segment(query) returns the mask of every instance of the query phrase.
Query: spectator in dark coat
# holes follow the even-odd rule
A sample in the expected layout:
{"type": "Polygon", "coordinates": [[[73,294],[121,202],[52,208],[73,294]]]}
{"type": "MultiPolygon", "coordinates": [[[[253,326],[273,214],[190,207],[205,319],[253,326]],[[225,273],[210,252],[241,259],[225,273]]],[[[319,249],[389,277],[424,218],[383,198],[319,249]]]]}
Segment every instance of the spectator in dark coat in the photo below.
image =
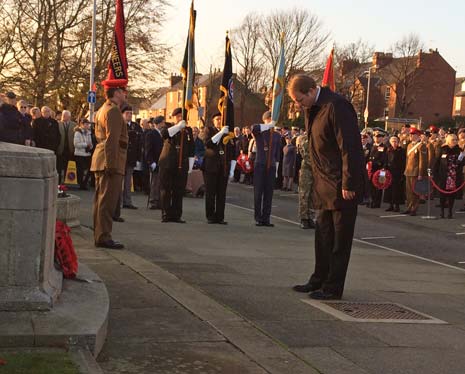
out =
{"type": "Polygon", "coordinates": [[[33,132],[31,124],[32,124],[32,118],[30,114],[26,112],[28,107],[25,100],[19,100],[16,106],[20,114],[21,118],[23,133],[25,141],[25,145],[32,146],[34,145],[33,140],[33,132]]]}
{"type": "Polygon", "coordinates": [[[399,137],[393,136],[389,139],[390,145],[387,150],[386,168],[388,169],[392,176],[392,184],[386,189],[384,199],[385,202],[389,203],[389,207],[385,210],[387,211],[401,212],[399,205],[405,203],[405,178],[404,173],[406,162],[406,150],[400,146],[400,142],[399,137]]]}
{"type": "Polygon", "coordinates": [[[463,168],[465,165],[465,151],[461,151],[458,145],[458,137],[454,134],[449,134],[446,138],[446,143],[441,147],[438,161],[435,166],[434,177],[436,184],[440,187],[443,192],[440,191],[440,196],[441,218],[444,218],[444,212],[447,201],[448,213],[447,219],[453,217],[452,213],[455,200],[462,198],[463,188],[455,192],[452,192],[460,188],[464,179],[463,172],[463,168]]]}
{"type": "Polygon", "coordinates": [[[293,183],[294,177],[296,170],[296,157],[297,149],[295,145],[293,144],[293,140],[290,135],[286,132],[285,137],[286,144],[283,149],[283,168],[282,166],[283,184],[282,189],[285,191],[293,191],[293,183]]]}
{"type": "Polygon", "coordinates": [[[160,188],[159,169],[158,165],[159,159],[163,145],[163,140],[161,134],[161,129],[165,127],[165,120],[163,116],[159,116],[154,119],[154,128],[146,134],[144,146],[144,156],[146,164],[151,173],[151,177],[149,201],[149,209],[160,209],[160,188]]]}
{"type": "Polygon", "coordinates": [[[51,150],[56,154],[60,143],[61,137],[60,135],[58,122],[55,119],[51,118],[51,110],[48,106],[41,107],[41,114],[42,116],[35,119],[34,118],[32,123],[34,140],[37,147],[51,150]]]}
{"type": "MultiPolygon", "coordinates": [[[[8,96],[0,98],[0,141],[11,143],[25,145],[25,140],[23,126],[20,114],[15,106],[10,104],[8,101],[8,96]]],[[[7,94],[14,94],[9,92],[7,94]]]]}

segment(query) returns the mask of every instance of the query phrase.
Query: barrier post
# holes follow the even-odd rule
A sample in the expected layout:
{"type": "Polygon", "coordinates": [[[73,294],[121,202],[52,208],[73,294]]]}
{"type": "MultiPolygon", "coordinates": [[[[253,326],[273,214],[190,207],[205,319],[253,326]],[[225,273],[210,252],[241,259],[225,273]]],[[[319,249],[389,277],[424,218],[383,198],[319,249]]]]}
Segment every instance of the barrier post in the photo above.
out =
{"type": "Polygon", "coordinates": [[[432,170],[429,168],[427,169],[428,177],[428,195],[426,200],[427,204],[427,214],[428,215],[420,217],[423,219],[431,219],[433,220],[437,218],[436,216],[431,216],[431,198],[430,200],[431,192],[431,174],[432,170]]]}

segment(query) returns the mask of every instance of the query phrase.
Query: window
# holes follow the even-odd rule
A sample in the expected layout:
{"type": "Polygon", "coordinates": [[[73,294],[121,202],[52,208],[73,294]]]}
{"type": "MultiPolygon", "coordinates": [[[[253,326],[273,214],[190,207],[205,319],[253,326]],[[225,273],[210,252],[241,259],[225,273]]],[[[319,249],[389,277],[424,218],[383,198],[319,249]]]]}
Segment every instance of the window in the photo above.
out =
{"type": "Polygon", "coordinates": [[[174,92],[171,92],[169,95],[170,99],[170,103],[173,103],[174,96],[174,92]]]}
{"type": "Polygon", "coordinates": [[[180,106],[182,102],[182,91],[178,91],[177,94],[177,101],[180,106]]]}
{"type": "Polygon", "coordinates": [[[202,102],[203,96],[203,91],[204,89],[199,87],[198,90],[198,101],[200,104],[201,106],[202,102]]]}
{"type": "Polygon", "coordinates": [[[389,116],[389,107],[386,107],[384,110],[384,115],[385,117],[389,116]]]}
{"type": "Polygon", "coordinates": [[[456,97],[455,100],[455,109],[456,111],[460,111],[461,109],[462,98],[460,97],[456,97]]]}
{"type": "Polygon", "coordinates": [[[391,94],[391,89],[390,87],[386,87],[385,94],[385,100],[388,101],[389,101],[391,94]]]}

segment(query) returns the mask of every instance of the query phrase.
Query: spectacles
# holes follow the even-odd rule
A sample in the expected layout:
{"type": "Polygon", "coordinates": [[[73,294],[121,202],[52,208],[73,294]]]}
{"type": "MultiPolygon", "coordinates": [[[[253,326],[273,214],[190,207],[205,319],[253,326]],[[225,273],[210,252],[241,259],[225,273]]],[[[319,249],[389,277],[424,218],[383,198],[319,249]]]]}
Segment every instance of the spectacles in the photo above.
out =
{"type": "Polygon", "coordinates": [[[27,109],[27,106],[20,106],[21,109],[27,109]]]}

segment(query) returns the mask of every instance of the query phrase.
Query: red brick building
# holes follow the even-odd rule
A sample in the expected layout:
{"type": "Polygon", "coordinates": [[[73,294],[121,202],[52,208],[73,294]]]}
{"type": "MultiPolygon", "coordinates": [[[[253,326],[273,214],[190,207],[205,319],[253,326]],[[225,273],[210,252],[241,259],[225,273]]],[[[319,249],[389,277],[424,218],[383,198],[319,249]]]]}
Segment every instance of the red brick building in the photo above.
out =
{"type": "Polygon", "coordinates": [[[368,87],[368,70],[371,70],[371,76],[368,109],[369,121],[376,119],[382,120],[386,117],[395,118],[420,119],[423,124],[428,125],[442,118],[451,117],[454,98],[454,90],[456,83],[455,76],[456,72],[444,59],[437,50],[431,50],[427,53],[421,51],[415,56],[403,58],[394,58],[392,54],[378,52],[374,53],[372,62],[368,64],[359,64],[355,61],[348,62],[345,69],[343,62],[338,81],[338,91],[346,95],[352,102],[362,123],[365,109],[368,87]]]}

